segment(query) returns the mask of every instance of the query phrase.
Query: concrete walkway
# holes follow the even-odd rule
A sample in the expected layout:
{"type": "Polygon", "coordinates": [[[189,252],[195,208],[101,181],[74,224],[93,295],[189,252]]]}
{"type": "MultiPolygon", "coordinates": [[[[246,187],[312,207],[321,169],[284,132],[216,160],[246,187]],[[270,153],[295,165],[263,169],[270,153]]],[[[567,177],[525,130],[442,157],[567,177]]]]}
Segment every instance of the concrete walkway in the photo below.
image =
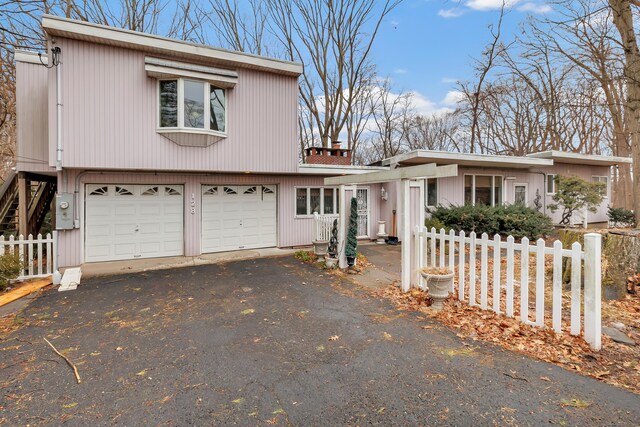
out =
{"type": "MultiPolygon", "coordinates": [[[[162,270],[192,266],[214,264],[236,261],[260,258],[286,256],[292,254],[301,248],[290,249],[268,248],[262,249],[231,251],[227,252],[207,254],[191,257],[183,256],[145,259],[104,262],[88,263],[81,265],[83,278],[130,273],[135,273],[149,271],[162,270]]],[[[312,248],[303,248],[306,250],[312,250],[312,248]]]]}
{"type": "Polygon", "coordinates": [[[380,289],[386,287],[391,284],[399,282],[401,278],[401,269],[400,258],[401,246],[371,244],[367,243],[358,245],[358,251],[364,255],[372,265],[356,278],[357,282],[367,287],[375,289],[380,289]]]}

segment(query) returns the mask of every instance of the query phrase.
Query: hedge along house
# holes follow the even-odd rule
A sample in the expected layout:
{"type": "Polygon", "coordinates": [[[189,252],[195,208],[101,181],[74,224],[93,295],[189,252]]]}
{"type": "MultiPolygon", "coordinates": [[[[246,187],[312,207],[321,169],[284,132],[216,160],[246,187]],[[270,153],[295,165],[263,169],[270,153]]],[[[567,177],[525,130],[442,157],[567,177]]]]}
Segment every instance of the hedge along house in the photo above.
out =
{"type": "MultiPolygon", "coordinates": [[[[297,121],[298,77],[303,71],[300,64],[214,48],[131,31],[46,15],[41,22],[52,54],[42,57],[32,52],[16,52],[18,131],[17,164],[20,206],[29,207],[29,182],[54,182],[56,186],[56,227],[59,231],[58,258],[61,267],[93,262],[172,256],[194,256],[206,253],[265,247],[290,247],[312,243],[313,213],[336,214],[339,207],[337,188],[323,186],[324,176],[364,173],[388,167],[355,167],[343,163],[350,154],[336,146],[314,152],[315,164],[299,164],[297,121]]],[[[379,217],[380,187],[374,184],[358,189],[361,238],[373,237],[379,217]]],[[[18,220],[21,234],[37,233],[25,216],[18,220]]]]}
{"type": "MultiPolygon", "coordinates": [[[[456,153],[422,150],[417,150],[384,160],[381,164],[393,168],[432,163],[439,165],[458,165],[458,174],[453,177],[431,178],[423,182],[425,203],[426,207],[472,204],[494,205],[520,203],[539,210],[551,217],[556,225],[561,219],[561,209],[553,213],[548,206],[553,203],[556,176],[577,176],[589,181],[606,182],[606,192],[603,200],[595,213],[583,212],[574,214],[571,223],[591,226],[608,225],[607,209],[611,198],[611,182],[612,169],[618,165],[632,163],[629,158],[550,151],[540,152],[523,156],[512,156],[456,153]]],[[[399,204],[398,183],[389,186],[388,190],[395,204],[399,204]]]]}

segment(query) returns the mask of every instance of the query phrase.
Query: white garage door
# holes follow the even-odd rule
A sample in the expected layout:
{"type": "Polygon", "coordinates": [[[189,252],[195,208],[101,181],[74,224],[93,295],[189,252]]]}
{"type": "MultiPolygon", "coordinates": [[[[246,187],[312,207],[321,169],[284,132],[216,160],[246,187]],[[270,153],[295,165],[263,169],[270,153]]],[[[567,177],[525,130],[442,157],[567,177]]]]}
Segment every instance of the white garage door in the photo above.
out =
{"type": "Polygon", "coordinates": [[[252,249],[277,246],[276,203],[276,185],[255,185],[249,186],[217,185],[202,185],[202,252],[207,253],[243,249],[252,249]]]}
{"type": "Polygon", "coordinates": [[[179,185],[96,185],[86,185],[85,246],[85,262],[106,261],[183,255],[183,187],[179,185]]]}

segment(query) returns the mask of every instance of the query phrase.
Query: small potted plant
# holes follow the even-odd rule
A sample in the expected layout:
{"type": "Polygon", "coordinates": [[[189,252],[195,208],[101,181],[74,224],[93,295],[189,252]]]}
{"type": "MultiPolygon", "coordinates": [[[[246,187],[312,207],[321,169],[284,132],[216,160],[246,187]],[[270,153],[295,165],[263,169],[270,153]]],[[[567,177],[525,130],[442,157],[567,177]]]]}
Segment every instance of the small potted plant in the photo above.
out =
{"type": "Polygon", "coordinates": [[[357,207],[357,200],[355,197],[351,199],[351,206],[349,222],[349,226],[348,230],[346,243],[345,248],[345,253],[349,267],[354,267],[357,254],[357,244],[358,246],[357,237],[358,220],[357,207]]]}
{"type": "Polygon", "coordinates": [[[437,310],[442,309],[444,300],[448,297],[449,292],[453,285],[454,273],[450,268],[442,267],[426,267],[421,270],[421,276],[425,279],[430,296],[433,298],[433,303],[432,307],[437,310]]]}
{"type": "Polygon", "coordinates": [[[338,220],[334,219],[331,232],[331,237],[329,242],[327,254],[325,256],[325,264],[327,268],[332,269],[337,266],[338,258],[338,252],[337,245],[338,247],[337,232],[338,220]]]}

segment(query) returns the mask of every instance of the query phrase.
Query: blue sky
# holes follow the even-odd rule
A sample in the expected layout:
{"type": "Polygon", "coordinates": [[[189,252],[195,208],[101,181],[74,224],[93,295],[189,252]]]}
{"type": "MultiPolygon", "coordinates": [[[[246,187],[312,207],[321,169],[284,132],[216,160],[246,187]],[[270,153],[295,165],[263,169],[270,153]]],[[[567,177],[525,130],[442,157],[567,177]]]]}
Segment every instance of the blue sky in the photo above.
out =
{"type": "MultiPolygon", "coordinates": [[[[501,0],[467,0],[463,1],[425,0],[405,0],[385,19],[372,52],[372,59],[377,65],[379,75],[390,77],[396,90],[417,92],[414,98],[418,109],[427,112],[431,109],[447,107],[447,94],[455,89],[455,81],[469,79],[473,76],[472,57],[478,57],[491,38],[488,26],[498,22],[501,0]]],[[[551,8],[540,0],[511,0],[511,7],[503,22],[504,40],[511,40],[519,31],[519,26],[528,16],[551,13],[551,8]]]]}

